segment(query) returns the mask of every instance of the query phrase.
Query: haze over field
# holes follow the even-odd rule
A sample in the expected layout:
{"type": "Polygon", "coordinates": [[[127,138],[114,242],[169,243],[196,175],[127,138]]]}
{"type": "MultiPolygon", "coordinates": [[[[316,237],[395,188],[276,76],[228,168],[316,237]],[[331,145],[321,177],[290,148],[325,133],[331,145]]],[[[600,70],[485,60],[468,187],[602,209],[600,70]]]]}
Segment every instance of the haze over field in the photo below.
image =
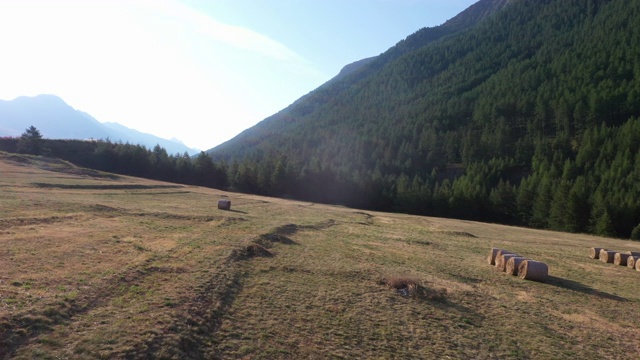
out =
{"type": "Polygon", "coordinates": [[[337,74],[348,63],[379,54],[422,27],[439,25],[472,4],[475,0],[432,1],[340,0],[320,1],[305,0],[239,1],[224,0],[212,2],[196,0],[77,1],[8,0],[0,2],[0,45],[4,49],[0,61],[0,99],[11,100],[21,95],[55,94],[75,108],[86,112],[103,122],[117,122],[134,129],[167,138],[176,137],[192,147],[209,149],[283,108],[337,74]]]}

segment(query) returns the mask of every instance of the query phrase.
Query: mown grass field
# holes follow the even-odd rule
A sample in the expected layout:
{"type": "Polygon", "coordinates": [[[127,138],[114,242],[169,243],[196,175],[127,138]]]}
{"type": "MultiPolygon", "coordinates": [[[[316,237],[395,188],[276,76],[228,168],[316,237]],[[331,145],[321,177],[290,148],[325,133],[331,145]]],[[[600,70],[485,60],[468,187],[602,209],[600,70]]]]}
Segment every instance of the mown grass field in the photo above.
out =
{"type": "Polygon", "coordinates": [[[361,211],[347,208],[232,193],[98,173],[48,159],[0,154],[0,359],[112,359],[125,358],[192,359],[362,358],[373,359],[483,359],[620,358],[640,354],[640,272],[587,258],[591,246],[640,251],[640,243],[455,220],[361,211]],[[546,283],[529,282],[498,272],[485,261],[490,247],[505,248],[549,264],[551,276],[546,283]],[[419,281],[424,296],[405,296],[384,284],[386,278],[409,277],[419,281]],[[232,211],[217,210],[216,203],[221,197],[232,200],[232,211]]]}

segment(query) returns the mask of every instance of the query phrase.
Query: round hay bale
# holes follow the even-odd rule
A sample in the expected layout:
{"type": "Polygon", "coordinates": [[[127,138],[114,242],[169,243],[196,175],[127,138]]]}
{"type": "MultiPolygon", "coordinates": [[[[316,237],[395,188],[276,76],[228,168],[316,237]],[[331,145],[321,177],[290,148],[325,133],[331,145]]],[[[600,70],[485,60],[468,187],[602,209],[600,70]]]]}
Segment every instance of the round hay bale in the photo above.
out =
{"type": "Polygon", "coordinates": [[[491,248],[488,256],[487,260],[490,265],[495,265],[496,255],[497,257],[498,252],[503,251],[507,251],[502,249],[496,248],[491,248]]]}
{"type": "Polygon", "coordinates": [[[527,280],[540,281],[542,282],[545,281],[548,275],[548,265],[542,262],[531,260],[525,260],[520,263],[518,270],[518,276],[523,279],[527,280]]]}
{"type": "Polygon", "coordinates": [[[507,254],[515,254],[512,252],[507,250],[499,249],[497,253],[496,254],[494,265],[497,267],[498,267],[498,263],[502,255],[507,254]]]}
{"type": "Polygon", "coordinates": [[[603,250],[607,250],[603,248],[595,248],[595,247],[590,249],[590,258],[595,259],[599,259],[600,252],[603,250]]]}
{"type": "Polygon", "coordinates": [[[626,254],[636,257],[639,257],[640,256],[640,252],[636,251],[627,251],[626,254]]]}
{"type": "Polygon", "coordinates": [[[600,260],[605,263],[612,263],[614,262],[615,254],[618,252],[614,251],[602,250],[600,253],[600,260]]]}
{"type": "Polygon", "coordinates": [[[617,265],[623,266],[627,266],[627,262],[628,258],[630,255],[628,254],[620,253],[616,253],[614,256],[614,264],[617,265]]]}
{"type": "Polygon", "coordinates": [[[231,201],[226,199],[222,199],[218,201],[218,209],[225,210],[230,210],[231,206],[231,201]]]}
{"type": "Polygon", "coordinates": [[[506,271],[506,265],[509,260],[510,259],[516,257],[520,257],[519,255],[515,254],[502,254],[496,261],[496,267],[498,270],[503,272],[506,271]]]}
{"type": "Polygon", "coordinates": [[[520,265],[522,261],[527,260],[526,258],[522,257],[510,257],[506,263],[506,265],[505,269],[506,273],[514,276],[518,275],[519,264],[520,265]]]}
{"type": "Polygon", "coordinates": [[[638,256],[629,256],[627,260],[627,266],[631,269],[635,269],[637,258],[638,260],[638,256]]]}
{"type": "Polygon", "coordinates": [[[636,259],[636,263],[635,266],[636,270],[640,271],[640,259],[639,257],[637,261],[636,259]]]}

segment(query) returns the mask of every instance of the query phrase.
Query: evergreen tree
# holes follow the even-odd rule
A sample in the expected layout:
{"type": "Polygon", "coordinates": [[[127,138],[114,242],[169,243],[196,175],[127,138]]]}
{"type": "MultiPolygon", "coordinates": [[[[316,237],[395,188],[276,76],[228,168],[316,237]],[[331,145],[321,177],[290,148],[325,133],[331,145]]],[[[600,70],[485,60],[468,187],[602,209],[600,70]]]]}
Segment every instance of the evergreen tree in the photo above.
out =
{"type": "Polygon", "coordinates": [[[588,225],[590,210],[589,201],[589,195],[585,178],[581,176],[574,183],[569,193],[565,210],[564,223],[566,230],[572,232],[582,232],[586,230],[588,225]]]}
{"type": "Polygon", "coordinates": [[[631,240],[640,241],[640,224],[638,224],[632,231],[630,236],[631,240]]]}
{"type": "Polygon", "coordinates": [[[34,127],[35,126],[31,126],[25,130],[19,139],[17,146],[17,150],[21,153],[25,153],[35,155],[41,155],[43,148],[43,143],[42,139],[43,137],[39,130],[34,127]]]}
{"type": "Polygon", "coordinates": [[[549,211],[548,226],[552,229],[562,231],[568,230],[566,221],[567,219],[568,207],[567,209],[570,189],[570,184],[563,180],[557,187],[553,197],[549,211]]]}
{"type": "Polygon", "coordinates": [[[210,156],[203,152],[201,152],[196,159],[193,168],[196,183],[199,185],[208,186],[213,186],[215,182],[215,167],[213,162],[210,156]]]}
{"type": "Polygon", "coordinates": [[[548,177],[544,177],[537,188],[537,191],[533,205],[532,214],[530,225],[539,228],[546,228],[548,225],[550,204],[552,203],[552,187],[551,182],[548,177]]]}
{"type": "Polygon", "coordinates": [[[501,179],[496,187],[490,192],[490,200],[495,216],[495,220],[505,224],[513,224],[517,218],[517,196],[513,188],[508,181],[506,182],[501,179]]]}
{"type": "Polygon", "coordinates": [[[612,221],[606,201],[601,193],[597,193],[595,196],[595,200],[594,205],[592,209],[590,221],[591,225],[591,232],[597,235],[610,237],[615,235],[612,221]]]}
{"type": "Polygon", "coordinates": [[[616,235],[613,228],[613,224],[608,210],[605,209],[597,218],[594,225],[594,233],[601,236],[606,236],[611,237],[616,235]]]}

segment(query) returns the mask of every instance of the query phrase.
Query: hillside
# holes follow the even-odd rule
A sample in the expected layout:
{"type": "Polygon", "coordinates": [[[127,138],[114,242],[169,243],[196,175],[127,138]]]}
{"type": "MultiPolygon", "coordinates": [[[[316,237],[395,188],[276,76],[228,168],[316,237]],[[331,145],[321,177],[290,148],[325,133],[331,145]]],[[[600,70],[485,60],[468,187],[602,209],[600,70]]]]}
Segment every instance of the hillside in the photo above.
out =
{"type": "Polygon", "coordinates": [[[33,125],[42,133],[45,138],[54,139],[75,139],[79,140],[94,139],[108,139],[114,142],[119,142],[143,145],[150,149],[157,145],[164,148],[171,154],[182,154],[186,152],[192,155],[199,152],[180,143],[137,131],[115,123],[101,123],[87,113],[77,110],[68,105],[60,98],[54,95],[39,95],[34,97],[21,96],[11,101],[0,100],[0,137],[19,137],[28,127],[33,125]]]}
{"type": "Polygon", "coordinates": [[[442,26],[421,30],[337,81],[331,81],[228,142],[208,151],[215,160],[236,161],[229,175],[234,188],[244,191],[383,210],[496,222],[640,239],[640,191],[637,187],[638,135],[640,104],[640,1],[607,0],[573,1],[498,1],[482,0],[442,26]]]}
{"type": "Polygon", "coordinates": [[[379,56],[363,59],[347,65],[342,69],[338,75],[316,90],[302,97],[290,106],[242,133],[233,139],[206,152],[216,157],[241,158],[252,151],[255,145],[273,146],[281,144],[271,144],[271,136],[284,136],[300,121],[307,122],[306,117],[315,115],[321,106],[330,107],[339,96],[345,95],[350,96],[349,90],[354,87],[359,87],[364,80],[376,75],[380,69],[388,66],[399,58],[406,54],[432,44],[445,37],[468,29],[474,26],[479,22],[499,11],[511,1],[509,0],[482,0],[472,6],[468,9],[440,26],[421,29],[379,56]]]}
{"type": "Polygon", "coordinates": [[[640,314],[636,311],[640,302],[636,286],[640,272],[587,258],[591,246],[640,251],[640,244],[627,241],[463,221],[376,212],[164,183],[82,169],[57,159],[0,153],[0,298],[0,359],[186,358],[193,359],[224,358],[410,358],[415,359],[462,358],[540,359],[545,358],[617,359],[640,351],[640,314]],[[496,271],[485,259],[490,247],[506,248],[550,264],[550,276],[545,283],[527,281],[496,271]],[[420,285],[411,297],[384,284],[386,280],[408,278],[420,285]],[[217,199],[231,199],[231,211],[216,210],[217,199]]]}

